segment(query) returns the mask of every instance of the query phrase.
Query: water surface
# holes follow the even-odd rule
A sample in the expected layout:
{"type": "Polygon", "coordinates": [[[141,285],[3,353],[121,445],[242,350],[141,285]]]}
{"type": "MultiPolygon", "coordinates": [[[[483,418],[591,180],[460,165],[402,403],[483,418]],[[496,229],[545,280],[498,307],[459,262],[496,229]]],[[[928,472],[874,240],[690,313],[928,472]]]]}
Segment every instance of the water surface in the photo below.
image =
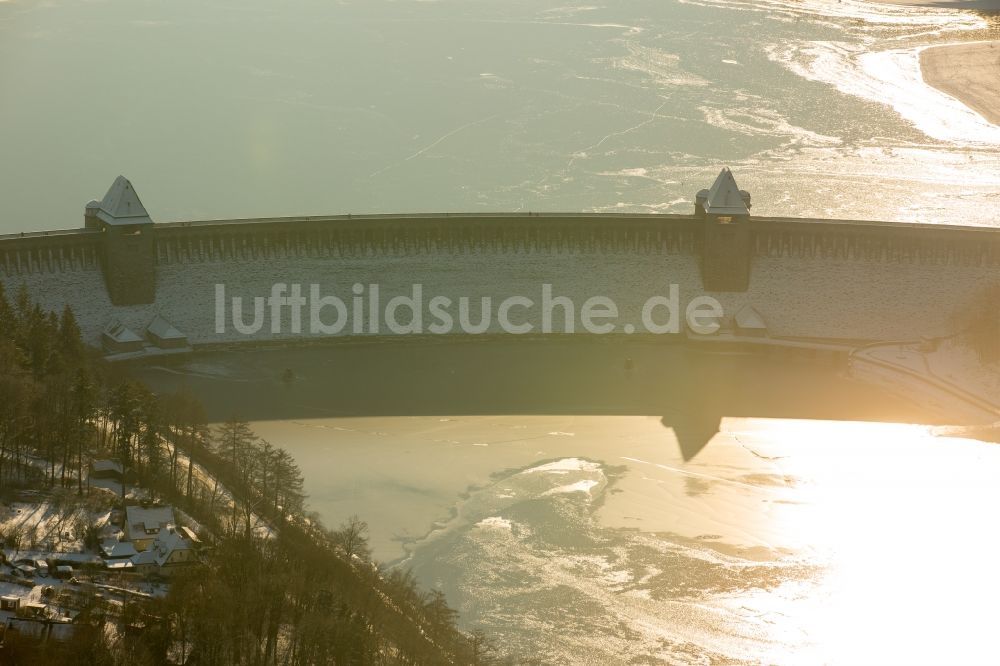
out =
{"type": "Polygon", "coordinates": [[[569,664],[666,663],[975,663],[990,653],[989,614],[979,611],[1000,593],[1000,580],[991,558],[998,544],[991,508],[997,505],[1000,448],[972,440],[935,437],[931,416],[846,377],[829,358],[719,354],[671,344],[585,339],[570,340],[371,342],[326,347],[208,353],[134,369],[161,391],[186,386],[205,400],[214,419],[245,407],[262,437],[290,449],[305,471],[309,505],[333,525],[354,513],[369,521],[375,555],[393,566],[412,567],[422,584],[443,589],[467,629],[483,629],[516,655],[569,664]]]}
{"type": "Polygon", "coordinates": [[[645,0],[605,5],[529,0],[297,2],[162,2],[54,0],[0,1],[0,189],[5,207],[0,232],[79,227],[85,202],[103,193],[119,172],[130,176],[155,220],[359,212],[530,210],[688,212],[695,191],[709,184],[722,164],[731,164],[761,213],[991,224],[1000,200],[1000,129],[919,81],[916,52],[924,45],[995,37],[988,19],[968,12],[871,4],[854,0],[645,0]]]}

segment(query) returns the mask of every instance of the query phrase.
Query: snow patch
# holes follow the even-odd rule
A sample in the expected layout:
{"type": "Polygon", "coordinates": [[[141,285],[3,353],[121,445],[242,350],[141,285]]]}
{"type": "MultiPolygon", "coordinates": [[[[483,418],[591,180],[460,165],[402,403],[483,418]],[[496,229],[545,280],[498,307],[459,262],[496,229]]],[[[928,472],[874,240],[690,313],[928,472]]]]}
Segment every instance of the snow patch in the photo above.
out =
{"type": "Polygon", "coordinates": [[[577,458],[566,458],[560,460],[527,469],[523,472],[527,474],[538,472],[556,474],[566,474],[572,472],[592,472],[600,470],[600,465],[596,463],[577,458]]]}
{"type": "Polygon", "coordinates": [[[560,494],[582,492],[589,494],[591,489],[600,483],[596,480],[583,480],[570,484],[557,487],[542,493],[542,497],[560,494]]]}
{"type": "Polygon", "coordinates": [[[488,517],[476,523],[476,527],[483,528],[492,528],[503,529],[508,531],[512,531],[512,521],[498,516],[494,516],[492,517],[488,517]]]}

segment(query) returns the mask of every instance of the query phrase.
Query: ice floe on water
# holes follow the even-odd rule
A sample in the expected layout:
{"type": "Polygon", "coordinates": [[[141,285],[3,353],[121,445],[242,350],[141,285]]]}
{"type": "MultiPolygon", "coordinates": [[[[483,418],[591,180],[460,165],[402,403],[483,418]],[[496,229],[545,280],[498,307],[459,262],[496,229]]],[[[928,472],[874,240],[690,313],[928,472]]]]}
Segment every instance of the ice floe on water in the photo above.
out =
{"type": "MultiPolygon", "coordinates": [[[[933,27],[936,32],[983,29],[989,25],[982,16],[974,13],[947,8],[906,6],[856,0],[678,0],[683,4],[743,11],[761,12],[773,17],[783,17],[820,22],[820,17],[835,19],[853,19],[877,26],[912,27],[922,28],[933,27]]],[[[860,29],[856,24],[829,22],[824,21],[823,25],[844,29],[860,29]]]]}
{"type": "Polygon", "coordinates": [[[707,123],[717,128],[749,136],[788,137],[793,145],[833,146],[841,144],[843,140],[838,137],[828,136],[793,125],[778,111],[764,108],[748,109],[729,107],[720,108],[703,106],[699,108],[707,123]]]}
{"type": "MultiPolygon", "coordinates": [[[[762,560],[719,551],[708,541],[658,534],[603,528],[592,515],[618,472],[601,463],[581,458],[563,458],[496,475],[492,484],[473,490],[460,502],[451,521],[414,545],[407,563],[420,579],[443,590],[468,627],[485,630],[516,659],[532,657],[547,663],[587,664],[767,660],[778,647],[766,627],[745,618],[766,612],[770,592],[790,581],[806,580],[814,569],[797,561],[762,560]],[[760,589],[760,608],[737,607],[730,601],[748,587],[760,589]]],[[[802,656],[802,636],[781,638],[780,646],[802,656]]]]}
{"type": "Polygon", "coordinates": [[[524,470],[523,474],[543,473],[566,474],[572,472],[594,472],[601,469],[600,464],[578,458],[567,458],[544,464],[524,470]]]}
{"type": "Polygon", "coordinates": [[[598,480],[591,479],[578,481],[574,483],[561,486],[546,491],[540,496],[545,497],[559,494],[572,493],[584,493],[589,495],[591,490],[600,483],[598,480]]]}
{"type": "Polygon", "coordinates": [[[710,81],[688,71],[681,66],[681,59],[679,55],[654,47],[632,42],[628,42],[626,46],[628,53],[614,62],[617,68],[639,73],[650,78],[659,86],[687,86],[702,87],[710,85],[710,81]]]}
{"type": "Polygon", "coordinates": [[[476,523],[476,527],[483,528],[494,528],[503,529],[508,531],[512,529],[512,521],[496,516],[492,516],[484,519],[476,523]]]}

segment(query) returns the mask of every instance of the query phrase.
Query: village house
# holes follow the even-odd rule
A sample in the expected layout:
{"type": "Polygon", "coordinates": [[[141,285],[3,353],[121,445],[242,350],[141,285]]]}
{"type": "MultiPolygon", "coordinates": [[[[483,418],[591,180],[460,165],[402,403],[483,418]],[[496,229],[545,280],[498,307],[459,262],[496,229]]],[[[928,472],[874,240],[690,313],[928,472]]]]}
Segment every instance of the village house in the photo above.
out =
{"type": "Polygon", "coordinates": [[[2,644],[4,648],[9,648],[14,640],[19,637],[26,638],[40,642],[52,641],[64,643],[72,639],[76,628],[73,624],[66,622],[54,621],[43,616],[37,617],[7,617],[3,635],[2,644]]]}
{"type": "Polygon", "coordinates": [[[25,558],[23,558],[10,565],[14,573],[25,578],[33,578],[38,572],[33,560],[25,558]]]}
{"type": "Polygon", "coordinates": [[[112,480],[120,483],[124,477],[124,473],[121,463],[115,460],[109,459],[98,459],[91,462],[89,477],[94,480],[112,480]]]}
{"type": "Polygon", "coordinates": [[[183,537],[175,526],[169,525],[162,530],[149,548],[137,554],[131,558],[131,562],[136,572],[147,575],[157,573],[168,577],[175,569],[197,562],[196,555],[191,542],[183,537]]]}
{"type": "Polygon", "coordinates": [[[158,534],[167,526],[176,524],[173,508],[169,506],[145,507],[132,505],[126,507],[125,534],[128,541],[132,543],[136,551],[140,553],[146,550],[156,539],[158,534]]]}

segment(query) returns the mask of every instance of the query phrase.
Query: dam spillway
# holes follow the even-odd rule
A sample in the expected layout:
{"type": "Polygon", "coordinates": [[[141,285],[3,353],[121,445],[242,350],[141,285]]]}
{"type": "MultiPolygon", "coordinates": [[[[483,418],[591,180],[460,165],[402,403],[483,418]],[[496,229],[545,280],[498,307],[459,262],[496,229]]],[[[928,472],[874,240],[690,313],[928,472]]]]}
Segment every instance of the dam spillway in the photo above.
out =
{"type": "MultiPolygon", "coordinates": [[[[120,178],[102,202],[88,203],[85,229],[0,237],[0,278],[10,296],[22,288],[47,311],[73,307],[86,341],[97,345],[110,321],[141,334],[155,320],[166,321],[193,345],[296,339],[311,335],[264,327],[252,336],[217,328],[216,285],[225,285],[227,296],[266,296],[275,283],[322,285],[323,289],[349,295],[352,285],[380,285],[382,303],[421,284],[424,294],[475,298],[525,295],[536,299],[542,284],[551,284],[551,292],[579,304],[598,294],[615,301],[622,321],[638,321],[644,300],[677,284],[683,300],[709,294],[721,304],[728,319],[749,307],[766,322],[768,337],[854,345],[870,342],[956,334],[984,295],[1000,285],[1000,232],[999,228],[751,216],[738,200],[730,207],[706,204],[702,191],[691,215],[551,213],[352,215],[152,223],[127,180],[120,178]]],[[[711,192],[727,187],[732,195],[736,184],[725,169],[711,192]]],[[[525,312],[524,321],[538,325],[540,313],[525,312]]],[[[372,331],[346,329],[337,335],[371,335],[372,331]]],[[[493,320],[485,332],[502,332],[493,320]]]]}

